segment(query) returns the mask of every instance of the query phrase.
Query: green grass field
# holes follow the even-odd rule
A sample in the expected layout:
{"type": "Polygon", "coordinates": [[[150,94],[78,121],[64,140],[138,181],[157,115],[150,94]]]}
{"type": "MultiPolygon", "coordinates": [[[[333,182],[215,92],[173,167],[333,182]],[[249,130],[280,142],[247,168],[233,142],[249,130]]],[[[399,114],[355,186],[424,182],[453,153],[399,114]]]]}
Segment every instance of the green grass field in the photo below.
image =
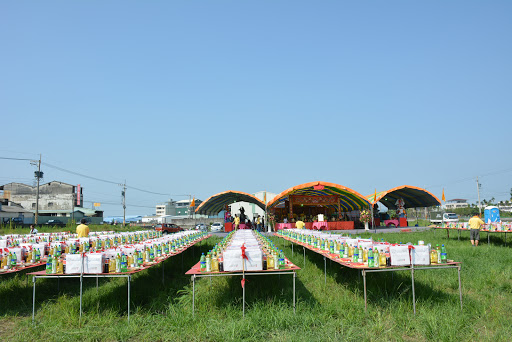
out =
{"type": "MultiPolygon", "coordinates": [[[[246,297],[246,317],[242,317],[242,290],[239,277],[203,278],[196,282],[196,313],[194,318],[191,311],[192,287],[190,277],[183,274],[199,260],[200,253],[212,247],[220,238],[211,238],[185,252],[182,257],[178,255],[166,261],[163,285],[161,265],[137,274],[132,280],[130,323],[127,323],[126,310],[127,284],[125,279],[100,279],[98,290],[95,279],[85,279],[84,284],[84,316],[79,320],[79,282],[75,279],[60,280],[42,279],[37,281],[36,306],[36,324],[32,324],[32,281],[23,274],[11,276],[0,276],[0,335],[2,339],[16,341],[36,340],[43,341],[343,341],[363,340],[367,341],[508,341],[512,335],[509,315],[512,311],[512,251],[501,238],[491,236],[491,247],[484,243],[476,249],[470,246],[468,231],[463,234],[460,241],[456,238],[447,239],[444,231],[417,233],[374,234],[374,239],[390,241],[437,243],[447,245],[449,259],[463,262],[462,275],[464,308],[460,309],[456,269],[415,271],[417,315],[413,315],[410,272],[400,272],[372,274],[368,276],[368,313],[364,311],[362,279],[356,270],[342,269],[336,264],[328,262],[326,285],[324,281],[324,262],[322,257],[306,250],[306,267],[299,271],[296,284],[297,312],[293,313],[292,298],[292,276],[274,276],[248,277],[246,297]]],[[[295,246],[293,256],[288,242],[283,250],[288,258],[298,266],[303,267],[302,248],[295,246]]],[[[273,237],[274,241],[281,245],[284,240],[273,237]]],[[[482,234],[482,242],[486,240],[486,234],[482,234]]]]}

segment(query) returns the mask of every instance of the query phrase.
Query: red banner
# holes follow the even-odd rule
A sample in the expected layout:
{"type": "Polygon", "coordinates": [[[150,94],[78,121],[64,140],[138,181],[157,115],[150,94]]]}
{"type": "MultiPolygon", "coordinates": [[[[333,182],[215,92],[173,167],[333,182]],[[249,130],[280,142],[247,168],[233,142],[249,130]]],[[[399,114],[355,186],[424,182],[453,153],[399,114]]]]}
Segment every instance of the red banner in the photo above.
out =
{"type": "Polygon", "coordinates": [[[79,183],[77,186],[77,206],[80,206],[81,200],[81,187],[79,183]]]}

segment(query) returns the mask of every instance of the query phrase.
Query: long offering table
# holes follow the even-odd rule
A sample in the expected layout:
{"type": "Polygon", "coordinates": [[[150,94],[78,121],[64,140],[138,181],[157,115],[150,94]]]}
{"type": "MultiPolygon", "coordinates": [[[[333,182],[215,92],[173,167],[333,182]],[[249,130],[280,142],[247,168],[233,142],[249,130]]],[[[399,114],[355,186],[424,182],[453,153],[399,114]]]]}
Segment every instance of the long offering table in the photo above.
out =
{"type": "Polygon", "coordinates": [[[367,273],[382,272],[386,272],[407,271],[411,272],[413,303],[413,308],[414,314],[416,314],[415,295],[415,289],[414,272],[418,270],[447,269],[457,269],[458,273],[459,292],[461,309],[462,311],[462,304],[461,271],[461,262],[449,261],[443,264],[439,264],[416,266],[413,264],[406,266],[381,266],[377,268],[371,268],[365,263],[352,262],[350,258],[340,258],[338,254],[332,254],[327,251],[322,250],[278,233],[273,234],[291,243],[292,253],[293,256],[293,246],[296,244],[303,247],[304,261],[304,268],[306,264],[305,250],[307,249],[323,256],[324,260],[324,278],[326,283],[327,266],[326,261],[328,259],[344,267],[360,270],[363,277],[363,283],[365,306],[365,312],[367,309],[367,292],[366,277],[367,273]]]}
{"type": "MultiPolygon", "coordinates": [[[[456,227],[432,227],[433,230],[434,228],[434,235],[436,230],[446,230],[448,239],[450,236],[450,231],[457,231],[458,239],[459,240],[460,240],[461,232],[466,231],[470,232],[468,231],[472,230],[468,228],[456,227]]],[[[484,232],[488,234],[487,235],[488,244],[490,244],[490,235],[493,234],[497,234],[501,233],[504,237],[505,245],[507,244],[507,233],[512,233],[512,230],[496,230],[484,229],[480,229],[480,232],[484,232]]]]}
{"type": "MultiPolygon", "coordinates": [[[[129,268],[127,272],[121,273],[88,273],[66,274],[47,274],[46,271],[33,272],[28,274],[33,276],[33,308],[32,321],[35,322],[35,307],[36,285],[37,278],[44,278],[61,280],[60,278],[80,278],[80,319],[82,316],[83,286],[83,278],[96,278],[96,285],[98,288],[98,278],[127,278],[127,320],[130,321],[130,284],[132,275],[146,270],[157,265],[162,265],[162,283],[164,280],[164,261],[176,255],[181,254],[191,247],[211,236],[211,233],[209,235],[202,237],[187,245],[180,248],[175,251],[163,256],[155,258],[154,262],[145,263],[141,267],[135,268],[129,268]]],[[[82,253],[82,263],[84,258],[82,253]]]]}

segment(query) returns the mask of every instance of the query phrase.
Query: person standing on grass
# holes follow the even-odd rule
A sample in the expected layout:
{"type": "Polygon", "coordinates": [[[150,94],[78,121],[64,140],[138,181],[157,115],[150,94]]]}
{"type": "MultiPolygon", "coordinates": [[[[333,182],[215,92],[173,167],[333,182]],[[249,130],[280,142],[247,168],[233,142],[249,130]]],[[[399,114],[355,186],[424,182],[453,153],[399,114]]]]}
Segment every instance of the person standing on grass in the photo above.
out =
{"type": "Polygon", "coordinates": [[[35,227],[34,225],[30,225],[30,234],[37,234],[38,232],[38,231],[35,227]]]}
{"type": "Polygon", "coordinates": [[[235,230],[239,230],[238,229],[240,222],[240,216],[239,218],[238,214],[236,214],[234,220],[235,230]]]}
{"type": "Polygon", "coordinates": [[[87,237],[89,236],[89,228],[86,224],[86,219],[84,218],[82,218],[80,222],[82,223],[76,227],[76,233],[78,234],[78,238],[87,237]]]}
{"type": "Polygon", "coordinates": [[[470,234],[470,239],[471,243],[474,247],[478,246],[479,240],[480,238],[479,233],[481,226],[485,224],[481,219],[479,213],[477,213],[469,220],[470,234]]]}

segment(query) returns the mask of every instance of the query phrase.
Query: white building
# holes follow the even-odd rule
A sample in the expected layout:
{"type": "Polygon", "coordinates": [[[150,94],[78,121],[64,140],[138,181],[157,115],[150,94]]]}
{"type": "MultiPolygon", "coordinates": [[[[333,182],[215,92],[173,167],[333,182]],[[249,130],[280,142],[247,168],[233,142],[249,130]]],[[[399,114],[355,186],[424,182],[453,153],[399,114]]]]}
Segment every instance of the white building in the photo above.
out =
{"type": "MultiPolygon", "coordinates": [[[[265,211],[261,209],[258,205],[245,202],[238,202],[230,205],[231,211],[231,215],[240,214],[241,207],[244,207],[246,217],[252,221],[252,220],[258,216],[265,217],[265,211]]],[[[271,201],[277,194],[269,192],[264,191],[260,191],[253,194],[252,195],[266,203],[271,201]],[[265,193],[266,195],[266,202],[265,201],[265,193]]]]}
{"type": "Polygon", "coordinates": [[[446,209],[452,209],[465,208],[469,206],[466,199],[452,199],[446,201],[445,206],[446,209]]]}
{"type": "Polygon", "coordinates": [[[169,201],[162,203],[156,205],[156,216],[176,215],[176,202],[172,200],[169,200],[169,201]]]}

